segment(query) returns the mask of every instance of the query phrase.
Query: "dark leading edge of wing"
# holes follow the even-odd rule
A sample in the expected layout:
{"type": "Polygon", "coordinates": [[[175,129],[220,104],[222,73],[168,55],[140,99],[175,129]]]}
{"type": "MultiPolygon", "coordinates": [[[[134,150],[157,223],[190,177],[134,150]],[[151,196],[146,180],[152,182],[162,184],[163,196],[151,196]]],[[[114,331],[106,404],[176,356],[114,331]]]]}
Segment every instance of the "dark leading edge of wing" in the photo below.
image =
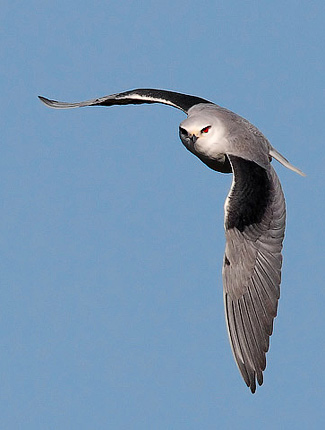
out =
{"type": "Polygon", "coordinates": [[[279,181],[272,167],[267,171],[253,162],[242,159],[238,157],[229,156],[233,169],[235,183],[230,193],[227,207],[225,224],[226,232],[226,247],[223,270],[225,312],[229,337],[235,359],[241,373],[247,385],[254,394],[256,387],[256,378],[260,386],[263,382],[263,372],[266,366],[266,353],[269,348],[269,341],[273,328],[273,321],[277,313],[278,300],[280,296],[280,285],[282,258],[281,252],[285,226],[285,201],[279,181]]]}
{"type": "Polygon", "coordinates": [[[212,103],[204,99],[195,96],[169,91],[157,89],[137,89],[128,91],[82,102],[70,103],[62,102],[51,100],[41,96],[39,96],[40,100],[49,107],[61,109],[91,106],[108,106],[119,105],[138,104],[159,103],[169,105],[179,109],[187,113],[190,108],[195,105],[201,103],[212,103]]]}

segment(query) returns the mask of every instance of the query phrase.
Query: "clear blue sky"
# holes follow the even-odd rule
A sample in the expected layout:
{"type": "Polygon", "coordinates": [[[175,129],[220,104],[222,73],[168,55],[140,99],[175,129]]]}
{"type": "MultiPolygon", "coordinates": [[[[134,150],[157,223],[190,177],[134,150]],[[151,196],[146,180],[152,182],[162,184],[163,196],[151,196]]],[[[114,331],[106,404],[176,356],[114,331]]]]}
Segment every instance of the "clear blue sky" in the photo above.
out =
{"type": "Polygon", "coordinates": [[[321,428],[325,421],[324,406],[324,324],[324,209],[325,15],[324,1],[150,1],[10,1],[1,4],[1,124],[0,191],[1,195],[0,322],[0,429],[42,430],[169,429],[234,429],[321,428]],[[243,383],[232,357],[224,321],[221,270],[224,248],[223,205],[232,177],[213,172],[184,149],[178,137],[178,125],[185,115],[167,106],[135,106],[56,111],[45,108],[37,99],[37,94],[68,101],[81,100],[139,87],[157,87],[198,95],[231,109],[252,121],[289,160],[308,174],[304,179],[274,162],[286,195],[288,212],[281,297],[263,385],[253,396],[243,383]]]}

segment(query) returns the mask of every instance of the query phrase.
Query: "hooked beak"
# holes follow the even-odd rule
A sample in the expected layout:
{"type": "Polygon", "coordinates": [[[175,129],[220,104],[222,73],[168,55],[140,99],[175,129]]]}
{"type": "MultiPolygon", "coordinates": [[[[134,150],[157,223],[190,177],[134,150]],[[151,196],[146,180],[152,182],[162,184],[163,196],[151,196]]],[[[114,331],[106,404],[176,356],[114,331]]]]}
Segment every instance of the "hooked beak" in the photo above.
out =
{"type": "Polygon", "coordinates": [[[199,138],[194,134],[193,133],[190,137],[191,142],[192,142],[194,145],[197,140],[199,138]]]}

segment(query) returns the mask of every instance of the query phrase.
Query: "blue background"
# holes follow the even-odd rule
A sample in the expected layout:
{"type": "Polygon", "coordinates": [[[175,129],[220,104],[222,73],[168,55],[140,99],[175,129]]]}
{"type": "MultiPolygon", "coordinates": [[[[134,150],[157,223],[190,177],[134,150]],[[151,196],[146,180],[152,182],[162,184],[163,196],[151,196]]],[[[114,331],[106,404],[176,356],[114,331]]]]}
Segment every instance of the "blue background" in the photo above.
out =
{"type": "Polygon", "coordinates": [[[1,237],[0,280],[0,429],[230,429],[321,428],[324,422],[324,181],[324,137],[325,85],[324,28],[325,10],[324,1],[146,1],[9,1],[1,4],[1,94],[0,221],[1,237]],[[56,111],[45,108],[37,99],[38,94],[59,100],[77,101],[139,87],[164,88],[201,96],[239,113],[258,126],[281,153],[308,174],[304,179],[274,162],[285,192],[288,209],[281,297],[263,385],[253,396],[242,381],[232,357],[224,321],[221,271],[224,248],[223,207],[232,177],[211,171],[184,149],[178,137],[178,125],[184,118],[183,112],[161,105],[79,109],[70,111],[56,111]]]}

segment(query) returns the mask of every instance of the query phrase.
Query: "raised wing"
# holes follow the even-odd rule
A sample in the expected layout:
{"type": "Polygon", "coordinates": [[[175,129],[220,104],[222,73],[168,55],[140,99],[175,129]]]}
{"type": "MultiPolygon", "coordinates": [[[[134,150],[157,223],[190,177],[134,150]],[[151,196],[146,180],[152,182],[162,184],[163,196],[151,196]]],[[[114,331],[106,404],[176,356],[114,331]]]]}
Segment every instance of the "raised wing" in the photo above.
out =
{"type": "Polygon", "coordinates": [[[263,372],[266,366],[266,353],[269,348],[269,341],[273,328],[273,321],[277,314],[277,307],[280,294],[280,288],[282,257],[281,253],[285,227],[285,202],[280,183],[276,174],[272,167],[267,171],[253,162],[238,157],[228,156],[233,169],[233,183],[225,205],[226,250],[224,260],[223,275],[225,314],[230,342],[236,363],[247,385],[254,394],[256,387],[256,378],[260,386],[263,382],[263,372]]]}
{"type": "Polygon", "coordinates": [[[90,106],[110,106],[117,105],[140,104],[157,103],[169,105],[179,109],[187,113],[190,108],[199,103],[212,103],[204,99],[194,96],[165,90],[155,89],[137,89],[85,101],[73,103],[62,102],[51,100],[41,96],[38,96],[43,103],[52,108],[63,109],[90,106]]]}

